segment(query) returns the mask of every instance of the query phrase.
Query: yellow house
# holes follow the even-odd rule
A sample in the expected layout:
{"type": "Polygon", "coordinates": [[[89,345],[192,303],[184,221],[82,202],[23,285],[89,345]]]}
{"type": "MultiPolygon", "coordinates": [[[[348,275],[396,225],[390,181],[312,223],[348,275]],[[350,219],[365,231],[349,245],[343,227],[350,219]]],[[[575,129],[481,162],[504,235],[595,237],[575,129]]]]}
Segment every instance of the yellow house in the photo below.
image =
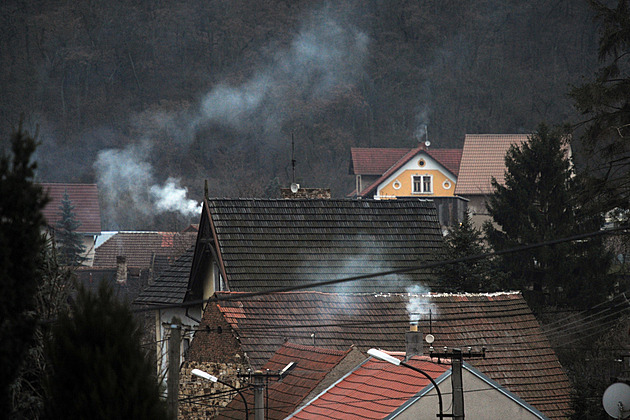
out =
{"type": "Polygon", "coordinates": [[[422,143],[418,148],[406,149],[351,148],[352,159],[350,169],[350,173],[355,175],[356,190],[351,194],[359,198],[392,199],[403,197],[431,198],[438,197],[453,197],[462,153],[462,149],[430,149],[422,143]]]}

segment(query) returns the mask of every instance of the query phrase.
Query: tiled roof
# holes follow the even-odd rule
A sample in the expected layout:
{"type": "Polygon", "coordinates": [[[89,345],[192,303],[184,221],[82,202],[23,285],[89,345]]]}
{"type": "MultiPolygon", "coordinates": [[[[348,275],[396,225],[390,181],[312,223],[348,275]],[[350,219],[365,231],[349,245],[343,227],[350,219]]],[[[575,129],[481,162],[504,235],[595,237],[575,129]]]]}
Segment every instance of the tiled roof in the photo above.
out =
{"type": "MultiPolygon", "coordinates": [[[[283,419],[298,408],[298,407],[309,394],[326,376],[336,366],[344,359],[350,350],[342,351],[311,346],[305,346],[287,342],[280,348],[262,368],[263,372],[267,370],[272,371],[280,371],[291,362],[295,362],[296,366],[280,381],[271,380],[268,385],[268,392],[265,397],[267,412],[265,418],[272,419],[283,419]]],[[[241,398],[235,397],[225,409],[220,412],[218,418],[225,419],[243,419],[244,405],[241,398]]],[[[244,394],[247,401],[251,417],[253,417],[254,397],[252,391],[246,391],[244,394]]]]}
{"type": "MultiPolygon", "coordinates": [[[[418,200],[399,200],[393,201],[312,199],[296,200],[228,199],[207,199],[207,204],[224,266],[229,289],[233,291],[262,291],[365,274],[412,267],[438,258],[443,242],[434,202],[418,200]]],[[[370,292],[379,290],[402,291],[412,282],[429,282],[432,277],[425,269],[409,273],[353,282],[342,287],[331,285],[318,290],[337,291],[370,292]]]]}
{"type": "Polygon", "coordinates": [[[351,150],[351,155],[350,170],[351,174],[360,175],[381,175],[408,153],[410,149],[406,148],[353,148],[351,150]]]}
{"type": "Polygon", "coordinates": [[[528,134],[466,134],[458,179],[455,189],[455,195],[482,195],[493,194],[494,190],[490,184],[493,176],[500,184],[504,184],[505,166],[505,155],[511,145],[520,145],[528,140],[528,134]]]}
{"type": "Polygon", "coordinates": [[[409,159],[402,159],[406,157],[411,157],[420,151],[424,151],[455,175],[458,175],[462,153],[462,149],[443,149],[427,148],[421,145],[421,147],[409,149],[395,148],[351,148],[351,170],[352,174],[361,175],[382,175],[396,164],[404,163],[409,159]],[[411,151],[411,156],[408,155],[411,151]]]}
{"type": "Polygon", "coordinates": [[[134,303],[152,305],[171,304],[182,303],[187,290],[194,250],[194,246],[191,246],[187,251],[178,258],[171,266],[164,270],[154,282],[140,292],[134,303]]]}
{"type": "MultiPolygon", "coordinates": [[[[422,390],[432,386],[429,379],[404,366],[398,366],[371,358],[344,378],[323,394],[289,418],[296,419],[344,419],[349,417],[365,419],[383,419],[392,413],[422,390]]],[[[408,364],[425,372],[435,380],[450,369],[448,365],[434,363],[428,356],[415,356],[407,361],[408,364]]],[[[399,359],[403,358],[402,353],[389,353],[399,359]]]]}
{"type": "MultiPolygon", "coordinates": [[[[440,350],[443,346],[464,348],[471,346],[478,351],[483,346],[487,347],[486,359],[472,359],[468,361],[483,373],[551,418],[562,418],[569,407],[570,384],[553,350],[528,306],[520,293],[498,293],[494,294],[430,294],[414,295],[432,306],[432,326],[426,318],[420,321],[420,332],[431,331],[435,338],[434,347],[440,350]]],[[[306,345],[314,343],[319,346],[343,350],[354,344],[363,352],[373,347],[396,351],[405,351],[404,335],[408,328],[408,316],[406,308],[410,298],[408,294],[334,294],[315,292],[301,292],[279,293],[238,300],[239,293],[221,292],[216,295],[221,299],[217,307],[232,326],[253,366],[261,367],[286,340],[306,345]]],[[[211,347],[202,350],[211,353],[211,347]]]]}
{"type": "Polygon", "coordinates": [[[371,195],[378,186],[415,156],[422,152],[426,153],[433,158],[439,163],[456,176],[458,175],[462,153],[462,149],[428,149],[422,146],[418,148],[411,149],[388,169],[383,173],[381,177],[376,180],[370,185],[361,191],[360,196],[365,197],[371,195]]]}
{"type": "Polygon", "coordinates": [[[76,231],[82,233],[100,234],[101,230],[101,219],[97,184],[75,184],[53,183],[44,183],[39,184],[48,195],[50,200],[43,210],[43,214],[49,226],[55,227],[57,221],[60,220],[60,208],[64,193],[67,193],[71,202],[74,207],[73,211],[78,221],[82,224],[76,231]]]}
{"type": "Polygon", "coordinates": [[[127,267],[148,268],[154,266],[156,257],[162,262],[163,257],[173,261],[194,244],[196,233],[158,232],[118,232],[95,249],[94,266],[99,267],[116,266],[116,256],[125,256],[127,267]]]}

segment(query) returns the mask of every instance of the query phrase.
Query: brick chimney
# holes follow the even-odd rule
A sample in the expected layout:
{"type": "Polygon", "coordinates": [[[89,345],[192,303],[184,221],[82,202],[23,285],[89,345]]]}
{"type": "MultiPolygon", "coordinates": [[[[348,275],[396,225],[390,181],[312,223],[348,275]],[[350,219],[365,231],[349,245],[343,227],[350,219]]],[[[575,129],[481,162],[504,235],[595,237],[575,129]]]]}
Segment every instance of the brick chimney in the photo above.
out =
{"type": "Polygon", "coordinates": [[[326,188],[302,188],[297,184],[293,184],[298,186],[297,191],[293,192],[290,188],[281,188],[281,194],[283,199],[331,199],[331,193],[330,189],[326,188]]]}
{"type": "Polygon", "coordinates": [[[117,284],[125,284],[127,280],[127,270],[126,257],[124,256],[117,256],[116,259],[117,266],[116,269],[116,280],[117,284]]]}
{"type": "Polygon", "coordinates": [[[405,338],[406,344],[406,356],[405,360],[408,360],[414,356],[423,354],[422,333],[418,331],[418,321],[411,321],[410,326],[410,330],[406,332],[405,338]]]}

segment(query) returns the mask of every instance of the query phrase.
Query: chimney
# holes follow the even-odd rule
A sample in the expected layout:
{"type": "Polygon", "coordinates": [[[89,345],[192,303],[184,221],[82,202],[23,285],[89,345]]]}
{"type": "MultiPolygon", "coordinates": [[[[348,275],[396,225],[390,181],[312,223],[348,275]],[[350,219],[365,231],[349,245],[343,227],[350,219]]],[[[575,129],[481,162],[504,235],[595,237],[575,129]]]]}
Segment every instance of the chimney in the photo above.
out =
{"type": "Polygon", "coordinates": [[[124,256],[117,256],[116,259],[117,266],[116,273],[116,280],[117,284],[122,285],[120,284],[125,284],[127,280],[127,270],[126,257],[124,256]]]}
{"type": "Polygon", "coordinates": [[[410,326],[410,330],[407,332],[405,337],[406,341],[406,361],[414,356],[423,354],[422,333],[418,331],[418,321],[411,321],[410,326]]]}

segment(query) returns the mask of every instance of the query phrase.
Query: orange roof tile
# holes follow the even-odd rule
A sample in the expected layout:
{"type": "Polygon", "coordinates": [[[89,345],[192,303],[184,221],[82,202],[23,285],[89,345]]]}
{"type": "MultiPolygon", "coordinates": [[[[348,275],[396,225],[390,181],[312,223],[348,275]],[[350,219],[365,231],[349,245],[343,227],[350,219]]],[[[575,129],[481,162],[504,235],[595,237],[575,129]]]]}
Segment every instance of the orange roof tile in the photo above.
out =
{"type": "Polygon", "coordinates": [[[148,268],[152,266],[153,258],[157,256],[168,258],[170,263],[174,261],[195,243],[197,234],[193,232],[182,233],[166,232],[118,232],[95,249],[94,266],[99,267],[116,266],[116,256],[126,256],[127,267],[148,268]]]}
{"type": "MultiPolygon", "coordinates": [[[[309,394],[326,376],[338,364],[348,355],[350,349],[343,351],[318,347],[302,345],[287,342],[280,348],[262,368],[263,371],[280,371],[291,362],[295,362],[296,366],[280,381],[269,383],[268,392],[266,396],[267,407],[266,418],[271,419],[283,419],[297,408],[309,394]]],[[[241,398],[234,398],[223,411],[219,414],[219,418],[226,419],[243,419],[244,405],[241,398]]],[[[244,392],[250,412],[250,417],[253,417],[254,397],[252,392],[249,390],[244,392]]]]}
{"type": "Polygon", "coordinates": [[[529,134],[466,134],[457,183],[455,189],[455,195],[482,195],[494,193],[491,183],[492,176],[501,184],[504,184],[505,164],[505,155],[511,145],[520,145],[528,140],[529,134]]]}
{"type": "MultiPolygon", "coordinates": [[[[420,320],[419,331],[428,332],[430,327],[435,338],[434,348],[471,346],[478,351],[481,346],[487,346],[486,359],[471,360],[471,365],[551,418],[564,418],[569,408],[571,386],[566,375],[542,329],[520,293],[497,293],[489,294],[422,294],[434,308],[431,327],[428,319],[420,320]]],[[[239,292],[218,292],[217,297],[221,299],[213,310],[206,310],[202,324],[208,322],[214,310],[218,310],[232,326],[240,341],[243,350],[254,367],[262,366],[287,339],[302,344],[310,344],[314,341],[318,346],[343,350],[352,345],[364,352],[373,347],[400,351],[405,349],[405,333],[408,329],[409,318],[406,308],[410,294],[344,294],[313,292],[278,293],[238,300],[239,292]],[[234,307],[239,309],[238,316],[232,314],[234,307]]],[[[200,361],[217,358],[211,346],[196,337],[191,346],[201,346],[200,361]]]]}
{"type": "MultiPolygon", "coordinates": [[[[383,419],[396,410],[403,404],[427,387],[432,387],[428,378],[417,374],[405,366],[395,366],[389,363],[370,358],[327,391],[313,400],[290,418],[299,419],[341,419],[349,417],[367,419],[383,419]]],[[[449,369],[449,366],[435,363],[428,356],[416,356],[407,361],[409,365],[422,370],[436,380],[449,369]]],[[[402,353],[390,353],[399,359],[403,358],[402,353]]]]}
{"type": "Polygon", "coordinates": [[[43,214],[49,226],[55,227],[56,222],[61,219],[61,212],[60,208],[64,193],[67,193],[71,202],[74,207],[73,211],[77,220],[82,223],[76,231],[82,233],[101,234],[101,218],[98,194],[98,189],[96,184],[47,183],[41,183],[40,185],[45,193],[49,196],[50,200],[43,210],[43,214]]]}

